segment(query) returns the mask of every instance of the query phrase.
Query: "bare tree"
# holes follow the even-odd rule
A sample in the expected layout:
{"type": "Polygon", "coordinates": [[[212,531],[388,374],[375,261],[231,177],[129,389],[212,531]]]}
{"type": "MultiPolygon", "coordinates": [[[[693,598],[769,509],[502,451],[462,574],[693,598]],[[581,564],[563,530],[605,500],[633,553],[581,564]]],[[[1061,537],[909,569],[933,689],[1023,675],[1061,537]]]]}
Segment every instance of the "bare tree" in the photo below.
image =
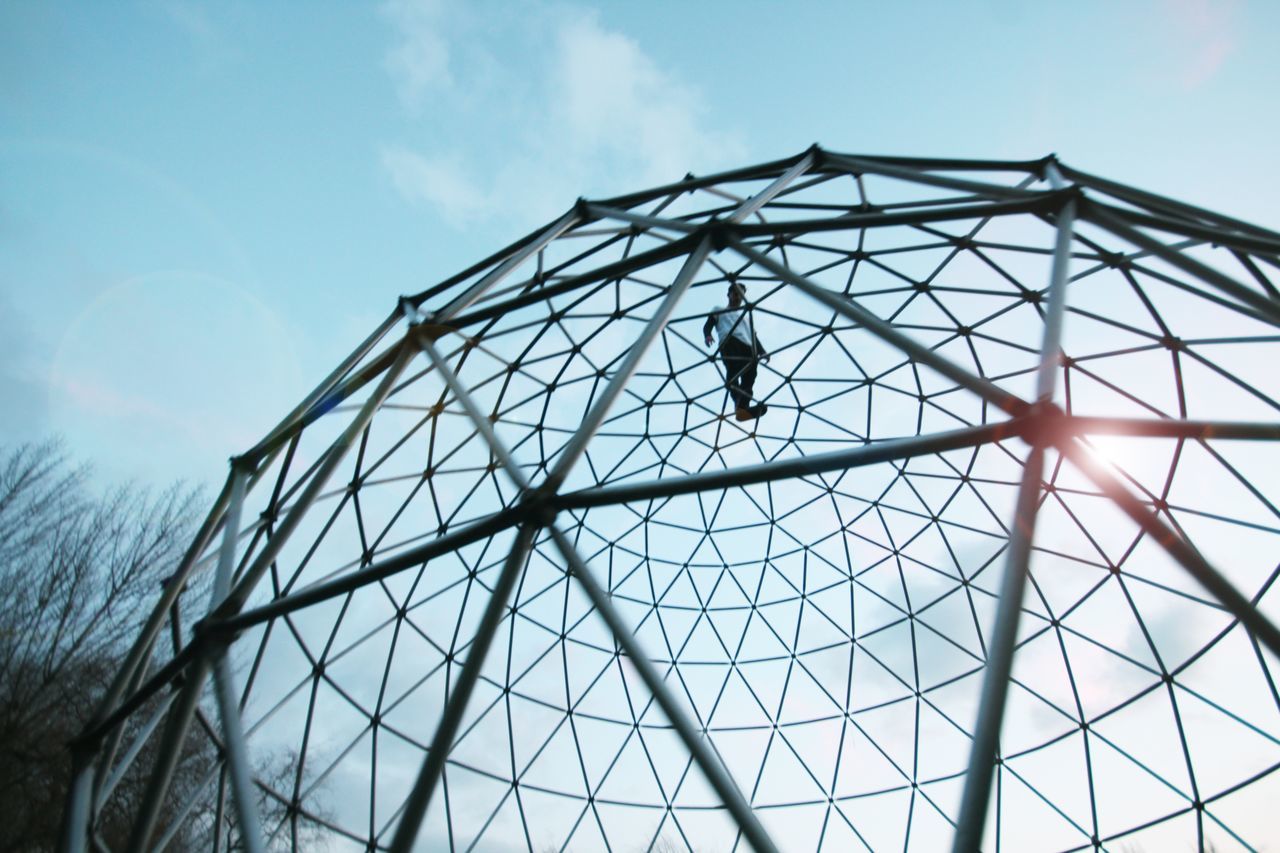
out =
{"type": "Polygon", "coordinates": [[[79,732],[120,662],[127,640],[137,632],[147,606],[190,537],[197,490],[175,486],[157,494],[129,483],[99,495],[91,492],[88,467],[73,464],[59,441],[22,445],[0,453],[0,849],[42,849],[52,846],[69,769],[68,741],[79,732]]]}

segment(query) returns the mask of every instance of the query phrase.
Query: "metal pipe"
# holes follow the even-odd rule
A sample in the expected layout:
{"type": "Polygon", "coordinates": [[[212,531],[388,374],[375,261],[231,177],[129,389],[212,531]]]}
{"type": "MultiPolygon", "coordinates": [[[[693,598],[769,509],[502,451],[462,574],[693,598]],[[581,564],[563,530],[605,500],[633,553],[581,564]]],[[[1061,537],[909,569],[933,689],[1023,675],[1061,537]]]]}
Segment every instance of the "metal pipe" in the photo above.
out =
{"type": "Polygon", "coordinates": [[[1022,189],[966,179],[951,178],[920,169],[900,166],[871,158],[864,158],[848,155],[828,153],[827,158],[829,162],[855,172],[879,174],[923,184],[972,193],[986,197],[1025,198],[1043,195],[1043,191],[1022,189]]]}
{"type": "Polygon", "coordinates": [[[445,764],[491,644],[508,607],[509,600],[526,561],[538,528],[534,523],[525,523],[519,528],[511,551],[497,581],[467,654],[462,670],[444,709],[418,777],[403,810],[402,816],[390,846],[391,853],[407,853],[413,846],[437,784],[444,770],[445,764]]]}
{"type": "Polygon", "coordinates": [[[1280,302],[1249,289],[1223,273],[1170,248],[1123,222],[1120,217],[1096,204],[1087,203],[1082,210],[1082,216],[1120,238],[1147,251],[1169,264],[1221,291],[1263,315],[1258,319],[1280,327],[1280,302]]]}
{"type": "Polygon", "coordinates": [[[789,185],[813,167],[816,159],[816,153],[815,149],[810,149],[793,165],[763,190],[745,201],[726,219],[730,222],[737,223],[743,222],[774,198],[789,185]]]}
{"type": "Polygon", "coordinates": [[[543,488],[553,492],[562,483],[606,417],[610,408],[634,373],[650,345],[661,332],[679,300],[687,290],[710,251],[711,243],[709,237],[703,237],[696,248],[691,252],[665,297],[628,353],[622,364],[593,405],[563,451],[550,473],[543,488]]]}
{"type": "Polygon", "coordinates": [[[258,581],[276,558],[334,471],[344,458],[357,437],[389,394],[395,381],[412,356],[414,348],[403,340],[393,362],[388,368],[382,380],[340,437],[330,446],[322,463],[271,539],[267,541],[259,555],[219,606],[217,615],[223,616],[240,608],[258,581]]]}
{"type": "Polygon", "coordinates": [[[1280,629],[1220,573],[1186,540],[1162,521],[1124,487],[1118,479],[1089,456],[1082,446],[1069,439],[1055,442],[1058,450],[1079,468],[1134,521],[1160,544],[1166,552],[1182,566],[1276,656],[1280,658],[1280,629]]]}
{"type": "Polygon", "coordinates": [[[1034,529],[1043,470],[1044,449],[1034,445],[1027,458],[1017,498],[1014,527],[1010,541],[1008,562],[1002,579],[994,628],[989,642],[986,666],[960,810],[952,847],[953,853],[972,853],[979,850],[986,818],[993,768],[1006,699],[1034,529]]]}
{"type": "Polygon", "coordinates": [[[97,814],[126,773],[166,714],[177,694],[176,692],[171,692],[158,702],[157,706],[137,733],[129,748],[93,798],[93,813],[97,814]]]}
{"type": "Polygon", "coordinates": [[[1077,434],[1110,434],[1131,437],[1168,437],[1206,440],[1215,439],[1280,441],[1280,423],[1211,421],[1198,420],[1123,418],[1076,416],[1062,416],[1060,425],[1064,431],[1077,434]]]}
{"type": "Polygon", "coordinates": [[[761,483],[909,458],[995,442],[1020,434],[1023,420],[1006,421],[933,434],[884,440],[845,450],[779,460],[725,470],[704,472],[643,482],[594,487],[557,496],[553,500],[557,509],[575,509],[630,502],[761,483]]]}
{"type": "Polygon", "coordinates": [[[391,314],[350,354],[323,380],[273,429],[256,445],[244,454],[244,458],[255,460],[262,455],[319,401],[330,393],[334,385],[372,349],[399,320],[399,311],[391,314]]]}
{"type": "MultiPolygon", "coordinates": [[[[214,687],[221,720],[234,804],[239,819],[242,842],[249,853],[260,853],[263,849],[261,827],[251,777],[248,755],[238,703],[234,694],[232,676],[224,647],[220,646],[212,652],[216,659],[213,665],[214,687]]],[[[224,524],[223,537],[209,608],[210,614],[220,605],[230,591],[248,472],[238,469],[234,476],[231,499],[224,524]]]]}
{"type": "Polygon", "coordinates": [[[637,671],[711,785],[734,818],[740,830],[757,853],[776,853],[777,848],[727,770],[699,731],[693,727],[664,681],[635,639],[631,627],[626,624],[607,595],[596,582],[574,547],[557,527],[552,524],[550,531],[557,547],[594,606],[604,619],[622,649],[637,671]]]}
{"type": "Polygon", "coordinates": [[[591,214],[600,218],[608,218],[629,223],[636,226],[648,229],[660,228],[682,232],[687,234],[698,230],[701,225],[681,220],[664,218],[635,213],[631,211],[588,202],[585,207],[591,214]]]}
{"type": "MultiPolygon", "coordinates": [[[[994,627],[987,649],[988,654],[956,831],[953,840],[953,853],[970,853],[980,848],[988,810],[990,792],[1008,690],[1039,505],[1044,463],[1044,429],[1032,433],[1033,446],[1027,457],[1018,492],[1007,563],[998,601],[994,627]]],[[[1057,232],[1050,274],[1049,296],[1037,375],[1037,410],[1046,412],[1055,391],[1072,242],[1076,200],[1069,196],[1057,218],[1057,232]]],[[[1051,182],[1057,178],[1056,170],[1048,172],[1051,182]]]]}
{"type": "Polygon", "coordinates": [[[187,677],[174,707],[170,713],[157,752],[156,761],[141,800],[139,809],[125,849],[132,851],[140,851],[147,847],[178,761],[193,716],[210,669],[208,658],[202,655],[197,657],[189,669],[187,677]]]}
{"type": "Polygon", "coordinates": [[[934,207],[891,212],[857,212],[821,219],[807,219],[765,223],[742,223],[734,227],[737,233],[746,237],[788,235],[825,231],[926,224],[961,219],[979,219],[1024,213],[1042,213],[1059,208],[1063,201],[1057,192],[1047,192],[1024,199],[1006,201],[965,203],[938,208],[934,207]]]}
{"type": "Polygon", "coordinates": [[[502,441],[500,441],[493,429],[490,419],[480,412],[473,399],[449,365],[445,362],[436,348],[429,335],[419,333],[413,337],[443,379],[449,389],[459,401],[472,422],[512,480],[520,491],[526,490],[529,484],[502,441]]]}
{"type": "Polygon", "coordinates": [[[408,568],[418,566],[440,555],[452,552],[472,543],[491,537],[520,522],[528,514],[523,507],[511,507],[500,512],[378,563],[327,582],[316,584],[253,609],[209,620],[205,628],[211,633],[222,635],[235,633],[327,600],[344,595],[364,586],[375,583],[408,568]]]}
{"type": "Polygon", "coordinates": [[[753,263],[765,268],[779,278],[797,287],[837,313],[862,325],[881,339],[896,347],[915,360],[930,367],[1011,415],[1022,414],[1028,405],[1021,399],[984,378],[978,377],[900,332],[890,323],[865,309],[850,297],[827,290],[785,266],[748,246],[735,236],[730,236],[730,243],[733,248],[753,263]]]}
{"type": "Polygon", "coordinates": [[[478,282],[469,288],[433,315],[432,320],[437,323],[446,323],[480,298],[490,289],[499,283],[517,267],[582,219],[576,210],[571,210],[544,230],[541,236],[521,248],[478,282]]]}
{"type": "Polygon", "coordinates": [[[1049,294],[1041,352],[1041,357],[1037,373],[1037,400],[1044,403],[1053,399],[1058,374],[1066,290],[1077,203],[1075,198],[1069,198],[1058,214],[1056,240],[1050,277],[1049,294]]]}
{"type": "Polygon", "coordinates": [[[93,764],[73,751],[73,766],[76,767],[68,791],[58,845],[58,853],[86,853],[90,823],[90,801],[92,797],[93,764]]]}

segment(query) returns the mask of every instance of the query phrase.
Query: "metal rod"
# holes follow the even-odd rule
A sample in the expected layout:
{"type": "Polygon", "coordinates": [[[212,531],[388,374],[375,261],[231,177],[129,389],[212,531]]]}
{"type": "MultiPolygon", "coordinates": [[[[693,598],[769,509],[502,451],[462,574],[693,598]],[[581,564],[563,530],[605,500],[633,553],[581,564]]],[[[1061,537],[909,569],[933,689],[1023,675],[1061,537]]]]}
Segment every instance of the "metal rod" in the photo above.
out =
{"type": "MultiPolygon", "coordinates": [[[[988,810],[991,785],[1005,708],[1038,511],[1044,464],[1044,430],[1032,433],[1033,446],[1027,457],[1018,492],[1006,567],[1002,581],[993,631],[989,643],[984,677],[953,846],[954,853],[970,853],[980,848],[988,810]]],[[[1050,403],[1055,392],[1074,224],[1076,200],[1069,196],[1057,218],[1056,242],[1050,274],[1049,296],[1037,375],[1037,409],[1044,410],[1050,403]]],[[[1050,171],[1050,181],[1058,177],[1050,171]]]]}
{"type": "Polygon", "coordinates": [[[284,520],[250,567],[246,569],[239,583],[230,591],[216,612],[219,617],[240,609],[258,581],[276,558],[334,471],[344,458],[357,437],[389,394],[394,383],[412,356],[415,348],[402,340],[399,350],[380,383],[342,434],[329,448],[324,460],[284,520]]]}
{"type": "Polygon", "coordinates": [[[594,216],[613,219],[648,229],[667,229],[687,233],[691,233],[699,229],[699,224],[676,219],[658,217],[635,213],[631,211],[588,202],[586,206],[588,211],[594,216]]]}
{"type": "Polygon", "coordinates": [[[855,172],[868,172],[911,181],[918,183],[967,192],[987,197],[1024,198],[1042,195],[1044,191],[1022,189],[966,179],[958,179],[934,174],[918,168],[904,167],[870,158],[828,153],[827,161],[855,172]]]}
{"type": "Polygon", "coordinates": [[[1055,247],[1050,277],[1049,291],[1040,361],[1037,373],[1037,401],[1043,403],[1053,399],[1059,368],[1059,360],[1065,304],[1065,293],[1068,277],[1071,246],[1077,203],[1075,198],[1068,198],[1058,215],[1055,247]]]}
{"type": "Polygon", "coordinates": [[[432,317],[433,322],[446,323],[480,298],[490,289],[499,283],[517,267],[581,220],[576,210],[572,210],[547,227],[540,237],[524,246],[479,281],[450,302],[432,317]]]}
{"type": "MultiPolygon", "coordinates": [[[[241,718],[225,647],[220,646],[212,652],[216,659],[213,665],[214,687],[222,725],[233,798],[240,825],[240,835],[245,848],[250,853],[262,853],[263,839],[241,718]]],[[[224,524],[223,537],[209,608],[210,614],[222,603],[229,591],[234,566],[248,471],[238,470],[234,473],[232,493],[224,524]]]]}
{"type": "Polygon", "coordinates": [[[633,630],[622,618],[603,589],[599,586],[572,544],[555,525],[549,527],[555,544],[596,609],[604,619],[622,649],[637,671],[711,785],[734,818],[740,830],[757,853],[775,853],[776,847],[731,776],[700,731],[692,725],[662,678],[633,635],[633,630]]]}
{"type": "Polygon", "coordinates": [[[606,417],[610,408],[634,373],[649,347],[661,332],[679,300],[687,290],[710,251],[711,243],[709,237],[703,237],[696,248],[691,252],[665,297],[628,353],[622,364],[595,402],[548,475],[544,488],[553,492],[562,483],[606,417]]]}
{"type": "Polygon", "coordinates": [[[90,820],[93,777],[93,763],[73,752],[73,765],[75,769],[68,791],[58,846],[58,853],[86,853],[90,820]]]}
{"type": "Polygon", "coordinates": [[[980,219],[1024,213],[1041,213],[1059,208],[1063,201],[1057,192],[1046,192],[1024,199],[992,202],[978,201],[937,208],[926,208],[890,212],[862,211],[827,218],[794,220],[760,223],[740,223],[734,229],[742,236],[773,236],[836,230],[844,230],[926,224],[961,219],[980,219]]]}
{"type": "Polygon", "coordinates": [[[1063,164],[1059,164],[1062,171],[1074,181],[1085,186],[1102,191],[1115,197],[1148,209],[1181,216],[1204,222],[1211,222],[1271,241],[1280,241],[1279,233],[1212,211],[1175,200],[1074,169],[1063,164]]]}
{"type": "Polygon", "coordinates": [[[1084,217],[1118,237],[1149,252],[1169,264],[1195,277],[1262,314],[1260,319],[1280,327],[1280,303],[1237,282],[1230,277],[1180,252],[1172,251],[1169,247],[1125,223],[1119,216],[1099,205],[1090,203],[1085,205],[1081,212],[1084,217]]]}
{"type": "Polygon", "coordinates": [[[157,752],[157,756],[141,800],[139,810],[125,849],[137,852],[147,847],[182,750],[192,718],[209,672],[209,662],[207,656],[198,656],[188,670],[185,681],[174,707],[170,713],[157,752]]]}
{"type": "Polygon", "coordinates": [[[460,402],[468,416],[506,472],[521,491],[527,490],[529,484],[503,442],[499,440],[493,429],[491,420],[480,411],[473,399],[449,365],[445,362],[436,348],[429,335],[419,333],[412,337],[445,381],[448,388],[460,402]]]}
{"type": "Polygon", "coordinates": [[[763,190],[745,201],[726,219],[731,222],[736,223],[743,222],[774,198],[789,185],[814,166],[817,151],[810,149],[798,161],[763,190]]]}
{"type": "Polygon", "coordinates": [[[100,701],[93,717],[85,726],[85,732],[92,730],[111,713],[138,668],[144,666],[144,657],[148,656],[155,638],[167,618],[170,608],[181,592],[187,578],[199,555],[220,525],[233,488],[234,475],[232,471],[176,571],[164,588],[147,621],[112,683],[100,701]]]}
{"type": "Polygon", "coordinates": [[[400,554],[338,578],[313,585],[250,610],[211,619],[206,629],[215,634],[232,634],[327,600],[341,596],[360,588],[377,582],[409,568],[419,566],[434,558],[495,535],[520,522],[527,514],[525,508],[512,507],[437,538],[400,554]]]}
{"type": "Polygon", "coordinates": [[[986,818],[993,768],[1006,699],[1037,511],[1044,457],[1044,448],[1035,445],[1028,455],[1019,489],[1006,569],[1002,579],[995,622],[988,648],[986,666],[960,810],[952,847],[953,853],[972,853],[979,850],[986,818]]]}
{"type": "Polygon", "coordinates": [[[287,416],[256,445],[244,454],[244,458],[256,460],[290,431],[308,412],[319,401],[330,394],[336,383],[370,351],[396,323],[399,319],[399,311],[391,314],[350,354],[295,407],[287,416]]]}
{"type": "Polygon", "coordinates": [[[1160,544],[1166,552],[1182,566],[1276,656],[1280,658],[1280,630],[1220,573],[1186,540],[1161,520],[1123,486],[1119,480],[1091,457],[1085,449],[1070,439],[1055,442],[1057,449],[1081,470],[1134,521],[1160,544]]]}
{"type": "Polygon", "coordinates": [[[1130,437],[1166,437],[1209,440],[1214,439],[1280,441],[1280,423],[1212,421],[1197,420],[1122,418],[1078,416],[1063,416],[1060,424],[1065,431],[1078,434],[1111,434],[1130,437]]]}
{"type": "Polygon", "coordinates": [[[730,469],[648,481],[590,488],[557,496],[553,501],[558,509],[576,509],[630,502],[761,483],[909,458],[995,442],[1020,434],[1023,420],[1015,419],[945,432],[877,441],[851,449],[778,460],[730,469]]]}
{"type": "Polygon", "coordinates": [[[890,323],[865,309],[850,297],[827,290],[778,262],[744,244],[734,235],[729,239],[733,248],[749,260],[769,271],[779,278],[797,287],[837,313],[862,325],[886,342],[896,347],[915,360],[930,367],[963,387],[967,388],[1007,413],[1013,415],[1022,414],[1028,405],[1021,399],[984,378],[975,375],[900,332],[890,323]]]}
{"type": "Polygon", "coordinates": [[[491,644],[508,607],[509,600],[526,561],[538,528],[534,523],[524,523],[518,529],[513,546],[494,588],[466,657],[462,670],[444,709],[419,775],[403,809],[403,813],[390,847],[391,853],[407,853],[413,846],[447,759],[491,644]]]}
{"type": "Polygon", "coordinates": [[[151,736],[153,732],[164,718],[177,694],[176,692],[172,692],[161,698],[152,714],[136,733],[133,741],[119,763],[106,779],[93,798],[93,813],[97,814],[126,773],[151,736]]]}

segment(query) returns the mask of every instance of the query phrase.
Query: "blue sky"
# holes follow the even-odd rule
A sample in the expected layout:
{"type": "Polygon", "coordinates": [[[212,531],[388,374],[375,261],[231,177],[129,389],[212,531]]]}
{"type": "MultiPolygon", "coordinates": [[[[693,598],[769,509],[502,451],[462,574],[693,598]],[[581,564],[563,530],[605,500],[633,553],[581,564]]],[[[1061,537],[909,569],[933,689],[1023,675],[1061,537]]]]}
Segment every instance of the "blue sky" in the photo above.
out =
{"type": "Polygon", "coordinates": [[[1275,4],[1186,0],[1113,3],[578,3],[399,0],[383,4],[9,3],[0,8],[0,394],[0,442],[58,434],[111,479],[221,481],[226,458],[255,442],[390,310],[399,294],[423,289],[566,209],[576,197],[610,195],[701,172],[787,155],[814,143],[848,152],[1031,158],[1055,151],[1071,165],[1276,227],[1280,180],[1271,164],[1279,124],[1270,106],[1280,79],[1274,48],[1280,14],[1275,4]]]}

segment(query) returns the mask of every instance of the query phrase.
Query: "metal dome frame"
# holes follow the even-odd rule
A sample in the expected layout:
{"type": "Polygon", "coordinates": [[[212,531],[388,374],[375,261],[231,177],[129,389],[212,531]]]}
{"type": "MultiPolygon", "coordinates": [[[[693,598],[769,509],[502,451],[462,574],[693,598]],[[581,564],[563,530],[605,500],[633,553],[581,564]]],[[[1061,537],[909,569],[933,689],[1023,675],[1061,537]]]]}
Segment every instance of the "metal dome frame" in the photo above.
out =
{"type": "MultiPolygon", "coordinates": [[[[1019,439],[1027,447],[981,679],[981,691],[951,848],[976,851],[988,823],[993,777],[1002,760],[999,746],[1040,507],[1053,484],[1045,479],[1049,455],[1070,463],[1247,631],[1264,675],[1280,656],[1280,631],[1258,603],[1277,576],[1243,591],[1195,547],[1162,496],[1147,492],[1093,454],[1084,439],[1099,434],[1187,441],[1280,442],[1280,422],[1078,415],[1054,402],[1064,371],[1073,366],[1061,349],[1072,262],[1121,271],[1152,263],[1178,272],[1180,289],[1257,323],[1280,327],[1280,294],[1266,273],[1280,265],[1280,234],[1070,168],[1057,160],[999,161],[844,155],[814,147],[793,157],[597,201],[581,200],[556,221],[420,294],[401,298],[390,316],[256,446],[232,460],[229,478],[74,750],[75,773],[68,792],[62,851],[94,850],[94,816],[146,741],[155,737],[156,758],[128,848],[164,847],[174,828],[158,827],[161,805],[192,727],[203,726],[223,757],[215,793],[220,816],[230,789],[246,850],[266,849],[241,708],[227,650],[240,635],[344,597],[479,542],[514,534],[483,611],[451,686],[416,778],[387,836],[365,838],[367,849],[410,850],[435,799],[470,702],[532,549],[540,539],[554,548],[669,722],[749,845],[760,852],[779,849],[707,734],[707,721],[692,718],[653,653],[644,651],[631,624],[563,521],[564,513],[814,476],[1019,439]],[[848,325],[872,334],[917,367],[929,370],[981,401],[984,421],[960,428],[889,437],[868,434],[853,446],[698,472],[563,488],[704,267],[717,253],[809,298],[848,325]],[[782,249],[816,235],[904,227],[934,234],[954,254],[983,248],[978,228],[1006,217],[1031,217],[1055,230],[1048,280],[1023,288],[1022,299],[1044,318],[1032,395],[1011,392],[1007,375],[985,376],[919,340],[850,292],[833,290],[786,262],[782,249]],[[490,454],[489,475],[501,471],[514,489],[504,509],[461,523],[443,522],[434,536],[388,556],[370,548],[358,567],[299,588],[263,586],[282,550],[353,450],[364,453],[362,436],[419,357],[448,390],[448,404],[465,417],[490,454]],[[653,301],[640,333],[601,374],[581,426],[536,470],[520,462],[452,361],[483,344],[486,324],[528,307],[667,263],[679,262],[679,272],[653,301]],[[869,176],[892,179],[942,196],[879,206],[862,197],[823,215],[773,218],[799,190],[840,177],[858,186],[869,176]],[[655,247],[564,276],[542,268],[542,254],[553,242],[594,230],[605,243],[657,237],[655,247]],[[317,421],[345,417],[345,427],[293,489],[264,476],[273,462],[293,457],[299,437],[317,421]],[[207,611],[185,634],[176,623],[183,592],[201,572],[215,575],[207,611]],[[722,204],[688,216],[664,213],[671,200],[699,191],[719,195],[722,204]],[[247,526],[242,517],[249,489],[274,488],[268,511],[247,526]],[[1192,251],[1212,246],[1235,259],[1234,275],[1192,251]],[[944,223],[977,221],[975,229],[959,236],[939,232],[944,223]],[[765,184],[746,198],[724,189],[739,181],[765,184]],[[156,660],[166,623],[173,626],[173,652],[156,660]],[[1081,222],[1110,237],[1118,251],[1081,234],[1081,222]],[[220,726],[200,707],[211,683],[220,726]],[[442,352],[444,338],[462,343],[453,352],[442,352]]],[[[295,815],[302,810],[296,790],[272,794],[295,815]]],[[[1098,849],[1112,840],[1098,835],[1096,817],[1081,846],[1098,849]]],[[[1211,800],[1199,796],[1184,809],[1200,822],[1211,800]]],[[[875,252],[845,249],[843,262],[873,261],[875,252]]],[[[1174,354],[1187,345],[1172,335],[1162,347],[1174,354]]],[[[356,495],[362,482],[357,473],[346,490],[356,495]]]]}

